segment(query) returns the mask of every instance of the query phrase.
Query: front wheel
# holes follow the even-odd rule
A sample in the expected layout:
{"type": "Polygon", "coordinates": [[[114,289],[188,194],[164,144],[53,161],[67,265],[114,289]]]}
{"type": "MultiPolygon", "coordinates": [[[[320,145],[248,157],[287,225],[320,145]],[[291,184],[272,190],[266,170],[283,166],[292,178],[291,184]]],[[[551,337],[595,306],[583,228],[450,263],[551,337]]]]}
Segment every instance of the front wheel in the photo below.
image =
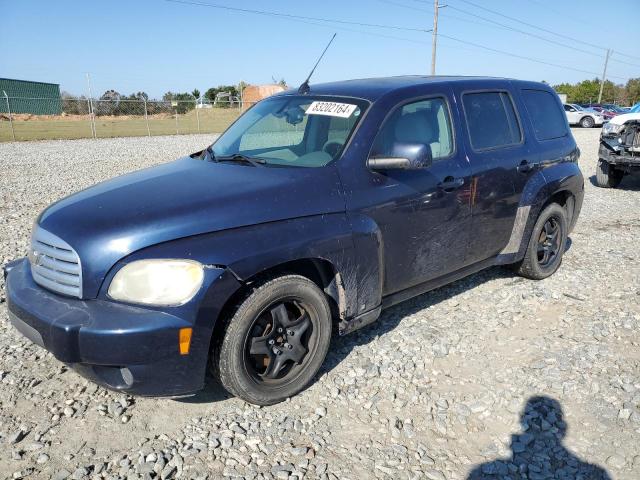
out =
{"type": "Polygon", "coordinates": [[[568,224],[565,210],[559,205],[554,203],[547,206],[540,214],[534,226],[525,256],[521,263],[517,266],[517,273],[527,278],[539,280],[549,277],[559,268],[565,248],[568,231],[568,224]]]}
{"type": "Polygon", "coordinates": [[[618,186],[622,180],[624,172],[615,168],[605,160],[599,159],[596,171],[596,182],[598,187],[605,188],[614,188],[618,186]]]}
{"type": "Polygon", "coordinates": [[[309,279],[296,275],[286,275],[262,283],[242,302],[229,322],[218,350],[213,359],[218,365],[214,370],[225,389],[248,402],[259,405],[269,405],[277,403],[297,394],[307,386],[321,367],[329,347],[332,328],[331,310],[324,293],[309,279]]]}

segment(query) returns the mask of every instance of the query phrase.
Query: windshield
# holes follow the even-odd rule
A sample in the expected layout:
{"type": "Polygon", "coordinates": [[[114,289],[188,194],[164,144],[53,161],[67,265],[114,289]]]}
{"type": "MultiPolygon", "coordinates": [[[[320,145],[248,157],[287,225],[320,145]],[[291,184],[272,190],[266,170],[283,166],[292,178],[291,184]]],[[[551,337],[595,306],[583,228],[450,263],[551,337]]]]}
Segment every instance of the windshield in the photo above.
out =
{"type": "Polygon", "coordinates": [[[629,113],[640,113],[640,103],[638,103],[629,110],[629,113]]]}
{"type": "Polygon", "coordinates": [[[213,160],[221,161],[242,157],[259,161],[259,165],[271,165],[301,167],[321,167],[338,158],[358,122],[368,105],[365,100],[350,98],[306,96],[278,96],[261,101],[239,118],[210,148],[213,152],[213,160]]]}

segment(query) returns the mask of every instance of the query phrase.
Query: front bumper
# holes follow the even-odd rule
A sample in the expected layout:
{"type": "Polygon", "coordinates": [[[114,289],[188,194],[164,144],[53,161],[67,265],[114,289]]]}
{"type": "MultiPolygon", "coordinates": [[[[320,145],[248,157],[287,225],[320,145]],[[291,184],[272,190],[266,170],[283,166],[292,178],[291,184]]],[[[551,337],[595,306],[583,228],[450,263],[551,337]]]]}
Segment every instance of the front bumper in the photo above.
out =
{"type": "Polygon", "coordinates": [[[601,140],[598,153],[599,159],[605,160],[606,162],[610,164],[628,168],[630,170],[640,169],[640,154],[638,153],[630,154],[619,147],[615,139],[606,138],[601,140]],[[618,151],[614,150],[616,147],[618,151]]]}
{"type": "Polygon", "coordinates": [[[106,387],[139,395],[160,396],[188,395],[201,389],[204,385],[212,326],[199,326],[197,316],[174,312],[128,305],[101,299],[83,300],[65,297],[45,290],[33,281],[28,261],[24,258],[5,267],[7,299],[10,320],[17,330],[35,343],[50,351],[58,360],[68,364],[80,374],[106,387]],[[180,356],[178,340],[180,328],[193,327],[190,353],[180,356]]]}

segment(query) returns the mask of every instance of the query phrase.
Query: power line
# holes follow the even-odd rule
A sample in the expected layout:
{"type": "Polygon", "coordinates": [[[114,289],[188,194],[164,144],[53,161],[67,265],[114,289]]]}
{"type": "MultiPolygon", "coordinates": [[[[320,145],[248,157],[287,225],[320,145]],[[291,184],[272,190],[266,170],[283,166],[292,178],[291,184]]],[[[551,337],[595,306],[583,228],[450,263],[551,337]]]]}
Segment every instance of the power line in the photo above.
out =
{"type": "MultiPolygon", "coordinates": [[[[605,51],[609,48],[594,44],[566,35],[526,22],[520,19],[509,16],[477,4],[469,0],[457,0],[480,9],[521,24],[556,36],[599,49],[605,51]]],[[[621,55],[631,58],[640,59],[640,57],[630,55],[618,52],[621,55]]],[[[418,3],[427,3],[421,1],[418,3]]],[[[413,0],[418,1],[420,0],[413,0]]]]}
{"type": "Polygon", "coordinates": [[[407,42],[416,44],[429,45],[429,42],[386,34],[381,33],[355,29],[351,28],[332,25],[328,25],[327,23],[321,23],[310,21],[295,19],[289,19],[289,20],[305,24],[323,27],[334,30],[335,29],[366,35],[407,42]]]}
{"type": "MultiPolygon", "coordinates": [[[[448,7],[470,16],[477,18],[502,28],[536,38],[549,43],[601,58],[601,54],[596,53],[562,43],[528,32],[519,29],[473,13],[461,9],[449,4],[448,7]]],[[[466,0],[459,0],[476,7],[511,20],[548,33],[596,48],[607,51],[608,49],[602,46],[596,45],[546,29],[522,21],[517,19],[486,8],[466,0]]],[[[392,4],[406,8],[427,12],[428,10],[413,6],[405,5],[396,3],[389,0],[379,0],[392,4]]],[[[608,60],[631,66],[640,68],[640,65],[621,60],[614,58],[608,60]]],[[[447,17],[482,25],[482,23],[452,16],[447,14],[447,17]]],[[[412,0],[421,4],[426,4],[429,2],[422,0],[412,0]]],[[[621,53],[616,51],[616,53],[632,58],[639,58],[621,53]]]]}
{"type": "MultiPolygon", "coordinates": [[[[487,27],[490,25],[488,25],[484,22],[477,21],[472,19],[460,17],[448,14],[449,13],[442,13],[441,16],[451,19],[465,22],[483,26],[487,27]]],[[[498,28],[504,30],[511,30],[511,28],[499,27],[497,26],[493,28],[498,28]]]]}
{"type": "Polygon", "coordinates": [[[556,45],[576,51],[584,53],[601,58],[601,55],[596,53],[561,43],[554,40],[551,40],[536,34],[515,28],[493,20],[479,15],[473,14],[462,9],[460,9],[452,5],[449,5],[449,8],[470,16],[474,17],[489,23],[497,25],[505,29],[512,31],[535,38],[556,45]]]}
{"type": "Polygon", "coordinates": [[[422,12],[431,13],[431,10],[425,9],[427,8],[422,8],[409,5],[402,4],[391,0],[378,0],[378,1],[389,4],[404,8],[422,12]]]}
{"type": "Polygon", "coordinates": [[[164,0],[167,2],[180,4],[200,6],[224,10],[267,16],[286,18],[292,19],[317,21],[367,27],[407,31],[412,31],[416,32],[427,33],[431,31],[425,29],[379,24],[375,24],[318,17],[314,17],[290,14],[263,10],[256,10],[202,2],[185,0],[164,0]]]}
{"type": "MultiPolygon", "coordinates": [[[[187,0],[163,0],[167,2],[190,5],[202,6],[231,11],[276,17],[313,25],[327,27],[327,23],[333,23],[378,28],[387,28],[396,30],[415,31],[428,34],[431,30],[397,26],[345,21],[345,20],[322,18],[259,10],[247,9],[187,0]],[[326,22],[324,23],[313,23],[315,22],[326,22]]],[[[570,70],[597,76],[597,73],[566,66],[489,47],[460,39],[439,33],[442,37],[488,51],[563,69],[570,70]]],[[[336,28],[357,33],[375,36],[420,44],[428,44],[428,42],[383,34],[352,29],[342,27],[332,26],[332,28],[336,28]]],[[[390,0],[380,0],[386,3],[397,3],[390,0]]],[[[614,78],[625,79],[624,77],[614,76],[609,76],[614,78]]],[[[420,0],[412,0],[421,3],[427,3],[420,0]]],[[[502,28],[511,29],[511,27],[500,27],[502,28]]]]}
{"type": "MultiPolygon", "coordinates": [[[[537,4],[539,6],[550,12],[554,12],[562,16],[566,16],[566,12],[563,12],[557,9],[555,9],[549,6],[548,3],[545,3],[538,0],[527,0],[531,3],[537,4]]],[[[596,28],[601,29],[603,25],[599,25],[592,21],[577,17],[573,11],[571,15],[571,20],[578,21],[581,23],[588,24],[596,28]]]]}
{"type": "MultiPolygon", "coordinates": [[[[461,9],[449,4],[447,6],[451,9],[481,20],[486,23],[478,22],[472,20],[454,16],[447,14],[440,14],[443,16],[460,21],[464,21],[484,26],[489,23],[498,28],[519,33],[525,35],[559,46],[600,58],[603,56],[601,54],[575,47],[549,39],[533,33],[521,30],[485,17],[461,9]]],[[[422,12],[429,13],[429,10],[411,5],[406,5],[390,0],[378,0],[382,2],[400,7],[422,12]]],[[[614,61],[626,65],[640,68],[640,65],[609,57],[609,61],[614,61]]],[[[413,0],[419,3],[424,4],[428,3],[421,0],[413,0]]]]}
{"type": "MultiPolygon", "coordinates": [[[[598,76],[600,74],[593,72],[553,63],[547,61],[513,53],[478,44],[440,33],[439,34],[440,36],[465,44],[497,53],[542,64],[555,67],[598,76]]],[[[627,78],[617,76],[609,75],[609,77],[623,79],[627,78]]]]}

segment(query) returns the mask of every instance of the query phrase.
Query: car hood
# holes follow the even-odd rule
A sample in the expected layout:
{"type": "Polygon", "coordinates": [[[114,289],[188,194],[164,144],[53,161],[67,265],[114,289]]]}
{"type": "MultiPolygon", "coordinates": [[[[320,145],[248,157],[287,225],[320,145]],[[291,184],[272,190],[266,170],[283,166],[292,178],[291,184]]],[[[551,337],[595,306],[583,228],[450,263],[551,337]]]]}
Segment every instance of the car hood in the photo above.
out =
{"type": "Polygon", "coordinates": [[[200,234],[299,217],[344,211],[344,203],[341,193],[339,177],[334,167],[300,168],[256,167],[230,163],[216,163],[186,157],[176,161],[116,178],[94,186],[65,198],[47,208],[38,219],[39,226],[64,240],[76,250],[81,259],[83,278],[83,290],[86,297],[95,296],[106,274],[117,261],[137,250],[163,242],[200,234]]]}
{"type": "Polygon", "coordinates": [[[621,125],[630,120],[640,120],[640,112],[636,113],[631,113],[621,114],[614,117],[610,120],[609,124],[621,125]]]}

